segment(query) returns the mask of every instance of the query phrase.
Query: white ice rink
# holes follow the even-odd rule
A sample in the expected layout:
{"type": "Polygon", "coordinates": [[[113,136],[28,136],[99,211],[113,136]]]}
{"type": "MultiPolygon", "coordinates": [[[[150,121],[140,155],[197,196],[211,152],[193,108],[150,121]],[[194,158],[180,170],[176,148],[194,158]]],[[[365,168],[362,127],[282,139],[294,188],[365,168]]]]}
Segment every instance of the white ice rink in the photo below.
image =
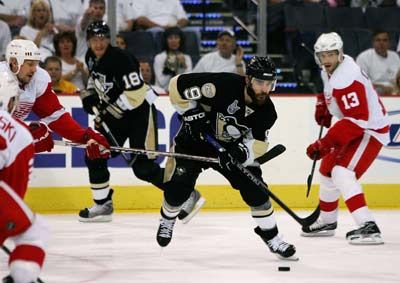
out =
{"type": "MultiPolygon", "coordinates": [[[[288,282],[300,283],[319,282],[332,282],[339,283],[354,282],[367,283],[400,282],[400,211],[373,211],[384,237],[385,244],[376,246],[353,246],[348,244],[344,238],[346,232],[354,228],[353,220],[346,211],[341,211],[336,237],[324,238],[304,238],[299,235],[300,227],[284,212],[276,212],[279,228],[285,239],[296,246],[300,261],[292,262],[278,260],[253,231],[255,224],[247,212],[211,212],[203,211],[188,224],[176,223],[174,236],[169,246],[163,249],[159,247],[155,240],[159,214],[153,213],[115,214],[113,223],[79,223],[75,215],[45,215],[52,230],[52,236],[43,272],[40,278],[47,283],[129,283],[133,282],[150,283],[186,283],[243,282],[247,283],[288,282]],[[290,266],[291,272],[278,272],[278,266],[290,266]]],[[[5,276],[7,272],[6,267],[7,255],[1,254],[0,275],[5,276]]],[[[300,212],[304,217],[308,212],[300,212]]]]}

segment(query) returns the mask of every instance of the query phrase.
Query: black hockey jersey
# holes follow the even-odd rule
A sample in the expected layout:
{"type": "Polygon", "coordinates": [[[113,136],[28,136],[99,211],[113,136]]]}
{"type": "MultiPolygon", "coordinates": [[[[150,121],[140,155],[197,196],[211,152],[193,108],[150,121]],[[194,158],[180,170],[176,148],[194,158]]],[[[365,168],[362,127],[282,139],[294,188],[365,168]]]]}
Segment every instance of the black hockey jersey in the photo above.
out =
{"type": "Polygon", "coordinates": [[[116,47],[110,45],[107,49],[105,53],[100,59],[96,59],[96,57],[90,49],[87,51],[85,59],[90,73],[87,89],[95,89],[102,101],[108,103],[112,103],[116,101],[120,95],[124,94],[133,108],[139,107],[145,99],[147,88],[142,79],[140,73],[140,67],[136,58],[131,54],[116,47]]]}
{"type": "Polygon", "coordinates": [[[246,86],[245,77],[232,73],[194,73],[192,74],[183,74],[175,77],[171,80],[169,89],[170,93],[170,98],[178,113],[182,114],[196,105],[199,104],[209,113],[217,139],[224,142],[232,142],[242,138],[253,138],[264,143],[266,139],[267,132],[273,125],[278,117],[273,103],[269,97],[262,106],[250,105],[246,105],[245,100],[245,92],[246,86]]]}

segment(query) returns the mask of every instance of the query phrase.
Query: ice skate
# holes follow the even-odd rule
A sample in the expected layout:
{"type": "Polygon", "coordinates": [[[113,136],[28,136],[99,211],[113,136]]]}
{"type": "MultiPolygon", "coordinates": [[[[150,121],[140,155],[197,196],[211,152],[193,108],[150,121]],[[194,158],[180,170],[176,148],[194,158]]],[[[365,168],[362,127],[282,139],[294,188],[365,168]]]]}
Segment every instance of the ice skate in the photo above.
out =
{"type": "Polygon", "coordinates": [[[103,204],[96,204],[90,208],[86,208],[80,211],[79,214],[79,221],[84,222],[108,222],[112,221],[113,208],[113,204],[112,200],[109,200],[103,204]]]}
{"type": "Polygon", "coordinates": [[[157,233],[157,240],[158,244],[162,247],[164,247],[168,245],[172,238],[173,231],[174,225],[176,221],[176,218],[170,219],[164,218],[162,215],[160,219],[160,224],[157,233]]]}
{"type": "Polygon", "coordinates": [[[180,212],[179,211],[178,217],[184,224],[188,223],[199,211],[205,203],[205,199],[201,196],[200,192],[196,190],[193,190],[190,196],[186,202],[183,205],[180,212]]]}
{"type": "Polygon", "coordinates": [[[267,245],[271,252],[275,254],[276,254],[279,259],[294,261],[298,261],[300,259],[294,254],[296,253],[296,249],[294,245],[288,243],[282,240],[282,238],[277,235],[270,239],[267,238],[268,231],[263,231],[260,227],[256,227],[254,230],[256,234],[258,234],[267,245]]]}
{"type": "Polygon", "coordinates": [[[366,222],[360,226],[360,228],[351,231],[346,234],[346,238],[350,244],[359,245],[375,245],[384,244],[383,238],[381,237],[381,233],[379,228],[378,227],[375,222],[371,221],[367,222],[366,222]]]}
{"type": "MultiPolygon", "coordinates": [[[[11,276],[10,275],[2,279],[2,283],[13,283],[15,282],[11,276]]],[[[31,283],[37,283],[35,282],[37,281],[33,282],[31,283]]]]}
{"type": "Polygon", "coordinates": [[[301,235],[305,237],[323,237],[334,236],[335,232],[335,230],[337,227],[337,222],[331,223],[325,223],[320,217],[318,220],[309,226],[303,226],[301,235]]]}

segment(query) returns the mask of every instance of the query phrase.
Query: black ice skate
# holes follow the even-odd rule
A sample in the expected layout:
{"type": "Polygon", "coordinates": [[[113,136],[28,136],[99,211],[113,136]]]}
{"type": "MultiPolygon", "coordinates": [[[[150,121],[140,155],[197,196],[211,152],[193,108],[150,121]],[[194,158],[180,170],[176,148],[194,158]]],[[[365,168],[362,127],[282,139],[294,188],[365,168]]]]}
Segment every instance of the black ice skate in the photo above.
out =
{"type": "MultiPolygon", "coordinates": [[[[10,275],[2,279],[2,283],[14,283],[15,282],[11,276],[10,275]]],[[[37,282],[33,282],[31,283],[35,283],[37,282]]]]}
{"type": "Polygon", "coordinates": [[[337,222],[331,223],[325,223],[322,219],[318,219],[318,220],[309,226],[303,226],[301,235],[305,237],[323,237],[334,236],[335,232],[335,230],[337,227],[337,222]]]}
{"type": "Polygon", "coordinates": [[[201,196],[200,192],[196,190],[193,190],[190,196],[186,202],[183,205],[180,212],[179,211],[178,217],[184,224],[188,223],[199,211],[205,203],[205,199],[201,196]]]}
{"type": "Polygon", "coordinates": [[[267,230],[268,231],[263,231],[260,227],[256,227],[254,230],[256,234],[258,234],[261,238],[267,245],[271,252],[277,255],[278,258],[285,260],[287,260],[296,261],[300,259],[295,255],[296,251],[296,249],[294,245],[287,243],[280,238],[277,234],[277,230],[276,228],[275,236],[271,238],[269,238],[271,234],[272,233],[267,230]]]}
{"type": "Polygon", "coordinates": [[[166,217],[162,215],[160,219],[160,224],[157,233],[157,241],[160,246],[163,247],[167,246],[170,242],[172,238],[173,231],[174,225],[176,221],[176,218],[171,219],[167,219],[166,217]]]}
{"type": "Polygon", "coordinates": [[[360,228],[351,231],[346,234],[346,238],[350,244],[359,245],[373,245],[384,244],[384,242],[381,236],[381,234],[380,230],[374,221],[370,221],[366,222],[360,226],[360,228]]]}

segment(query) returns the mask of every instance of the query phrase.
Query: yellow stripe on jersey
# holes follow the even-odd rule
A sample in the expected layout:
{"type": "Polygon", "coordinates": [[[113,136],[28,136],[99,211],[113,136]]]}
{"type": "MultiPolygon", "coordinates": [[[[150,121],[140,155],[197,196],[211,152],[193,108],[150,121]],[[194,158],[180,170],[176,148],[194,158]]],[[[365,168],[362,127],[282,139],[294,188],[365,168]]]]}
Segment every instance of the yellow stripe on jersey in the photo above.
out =
{"type": "Polygon", "coordinates": [[[126,96],[130,104],[135,108],[139,107],[143,102],[145,99],[146,94],[147,86],[148,85],[144,84],[143,85],[141,88],[134,90],[123,91],[126,96]]]}
{"type": "Polygon", "coordinates": [[[182,113],[189,109],[190,109],[190,101],[182,98],[178,91],[177,82],[179,75],[177,75],[170,80],[169,87],[169,95],[171,102],[175,108],[176,108],[179,113],[182,113]]]}

